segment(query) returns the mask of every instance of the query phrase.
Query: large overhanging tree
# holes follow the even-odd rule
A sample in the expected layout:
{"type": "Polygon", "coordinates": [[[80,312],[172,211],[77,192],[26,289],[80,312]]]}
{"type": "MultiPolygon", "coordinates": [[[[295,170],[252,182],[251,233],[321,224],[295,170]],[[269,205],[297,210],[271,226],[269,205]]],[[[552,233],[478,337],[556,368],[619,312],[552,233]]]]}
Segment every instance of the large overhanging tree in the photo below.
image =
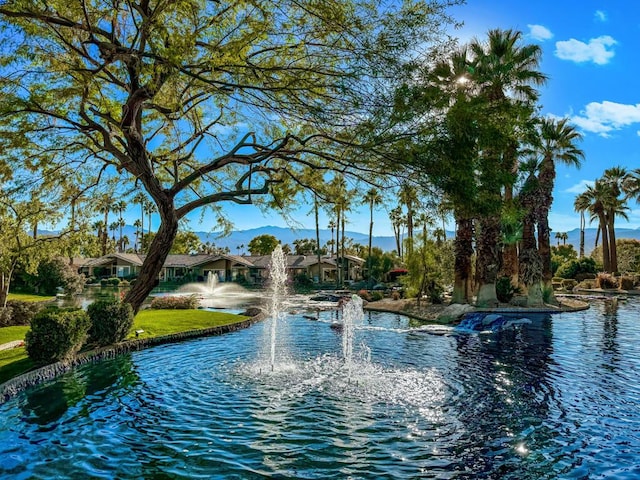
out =
{"type": "Polygon", "coordinates": [[[5,41],[0,66],[0,107],[2,138],[15,159],[29,158],[29,168],[39,169],[38,160],[52,158],[45,153],[55,149],[61,162],[80,161],[105,178],[118,176],[143,188],[154,201],[162,221],[136,282],[125,298],[137,310],[154,285],[177,232],[179,221],[192,211],[224,201],[251,203],[258,195],[288,190],[281,183],[292,180],[303,166],[349,172],[371,172],[378,161],[373,154],[362,155],[367,130],[358,127],[375,125],[369,112],[380,109],[371,103],[382,97],[379,90],[398,74],[397,62],[416,54],[415,47],[438,40],[447,18],[445,8],[458,0],[423,0],[383,3],[372,0],[250,0],[246,1],[180,0],[6,0],[0,4],[0,20],[5,41]]]}

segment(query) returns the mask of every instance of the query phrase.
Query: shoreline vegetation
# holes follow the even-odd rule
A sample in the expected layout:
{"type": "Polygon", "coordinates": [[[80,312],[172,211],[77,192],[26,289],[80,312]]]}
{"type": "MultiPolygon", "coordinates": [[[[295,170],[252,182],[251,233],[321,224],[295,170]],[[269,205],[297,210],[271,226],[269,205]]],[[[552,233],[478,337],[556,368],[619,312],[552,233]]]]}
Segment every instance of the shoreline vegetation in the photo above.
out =
{"type": "MultiPolygon", "coordinates": [[[[69,370],[74,366],[111,357],[116,354],[143,349],[151,346],[204,336],[217,335],[248,326],[261,319],[259,312],[251,312],[252,316],[202,310],[152,310],[146,309],[137,315],[130,333],[125,341],[105,347],[83,351],[73,358],[65,362],[59,362],[34,369],[34,364],[27,355],[24,345],[0,351],[0,403],[24,388],[52,378],[69,370]]],[[[0,329],[2,344],[22,340],[29,327],[4,327],[0,329]]]]}

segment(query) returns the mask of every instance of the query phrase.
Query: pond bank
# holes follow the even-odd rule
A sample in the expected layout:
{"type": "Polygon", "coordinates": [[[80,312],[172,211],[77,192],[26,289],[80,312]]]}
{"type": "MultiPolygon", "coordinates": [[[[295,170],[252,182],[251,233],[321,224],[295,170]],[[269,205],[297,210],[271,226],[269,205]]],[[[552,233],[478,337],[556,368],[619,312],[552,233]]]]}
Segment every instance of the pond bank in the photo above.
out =
{"type": "MultiPolygon", "coordinates": [[[[452,323],[450,320],[450,316],[445,314],[450,304],[443,304],[437,305],[425,303],[418,307],[415,299],[401,299],[395,300],[387,298],[378,301],[370,302],[365,305],[365,310],[386,312],[402,314],[421,321],[444,324],[452,323]]],[[[584,297],[579,298],[573,297],[558,296],[559,306],[545,304],[545,307],[517,307],[506,304],[500,306],[496,308],[477,308],[472,306],[467,312],[507,313],[555,313],[585,310],[589,308],[589,304],[584,297]]]]}

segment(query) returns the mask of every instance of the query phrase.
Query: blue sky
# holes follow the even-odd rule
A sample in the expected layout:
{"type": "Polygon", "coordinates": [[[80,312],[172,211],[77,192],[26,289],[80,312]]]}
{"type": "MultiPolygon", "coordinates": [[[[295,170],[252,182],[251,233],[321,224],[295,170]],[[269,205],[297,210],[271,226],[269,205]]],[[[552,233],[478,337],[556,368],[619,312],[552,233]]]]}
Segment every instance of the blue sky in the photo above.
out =
{"type": "MultiPolygon", "coordinates": [[[[630,169],[640,167],[640,3],[633,0],[540,0],[532,1],[510,0],[469,0],[467,4],[452,10],[454,17],[465,24],[453,33],[463,44],[474,37],[482,39],[488,30],[494,28],[513,28],[525,33],[525,41],[539,44],[543,50],[541,70],[549,76],[548,84],[541,89],[542,114],[570,118],[585,136],[581,146],[586,155],[581,169],[558,166],[553,208],[550,217],[550,225],[555,232],[579,228],[579,217],[573,210],[574,197],[590,182],[601,176],[606,168],[619,165],[630,169]]],[[[254,207],[229,205],[224,207],[238,231],[266,225],[288,226],[287,222],[277,214],[264,214],[254,207]]],[[[366,206],[350,215],[347,230],[368,232],[369,215],[366,206]]],[[[387,211],[380,207],[374,217],[374,235],[393,235],[387,211]]],[[[310,205],[303,205],[295,216],[298,227],[315,228],[310,205]]],[[[640,228],[640,205],[631,202],[628,222],[618,220],[619,227],[640,228]]],[[[199,215],[193,215],[192,229],[207,231],[213,227],[205,221],[199,224],[199,215]]],[[[320,219],[321,227],[326,228],[329,219],[323,214],[320,219]]],[[[132,210],[131,221],[136,218],[132,210]]]]}

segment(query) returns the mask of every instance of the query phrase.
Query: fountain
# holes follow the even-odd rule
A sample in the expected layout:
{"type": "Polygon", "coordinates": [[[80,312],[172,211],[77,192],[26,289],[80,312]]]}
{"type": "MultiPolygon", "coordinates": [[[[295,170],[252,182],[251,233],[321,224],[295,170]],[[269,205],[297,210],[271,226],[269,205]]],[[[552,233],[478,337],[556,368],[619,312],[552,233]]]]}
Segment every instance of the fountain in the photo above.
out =
{"type": "Polygon", "coordinates": [[[283,252],[281,245],[277,245],[272,254],[272,258],[269,269],[270,279],[270,301],[269,310],[271,326],[270,324],[269,346],[270,362],[271,371],[274,371],[276,360],[276,345],[278,325],[284,317],[284,310],[283,305],[286,294],[286,282],[287,278],[286,263],[286,258],[283,252]]]}

